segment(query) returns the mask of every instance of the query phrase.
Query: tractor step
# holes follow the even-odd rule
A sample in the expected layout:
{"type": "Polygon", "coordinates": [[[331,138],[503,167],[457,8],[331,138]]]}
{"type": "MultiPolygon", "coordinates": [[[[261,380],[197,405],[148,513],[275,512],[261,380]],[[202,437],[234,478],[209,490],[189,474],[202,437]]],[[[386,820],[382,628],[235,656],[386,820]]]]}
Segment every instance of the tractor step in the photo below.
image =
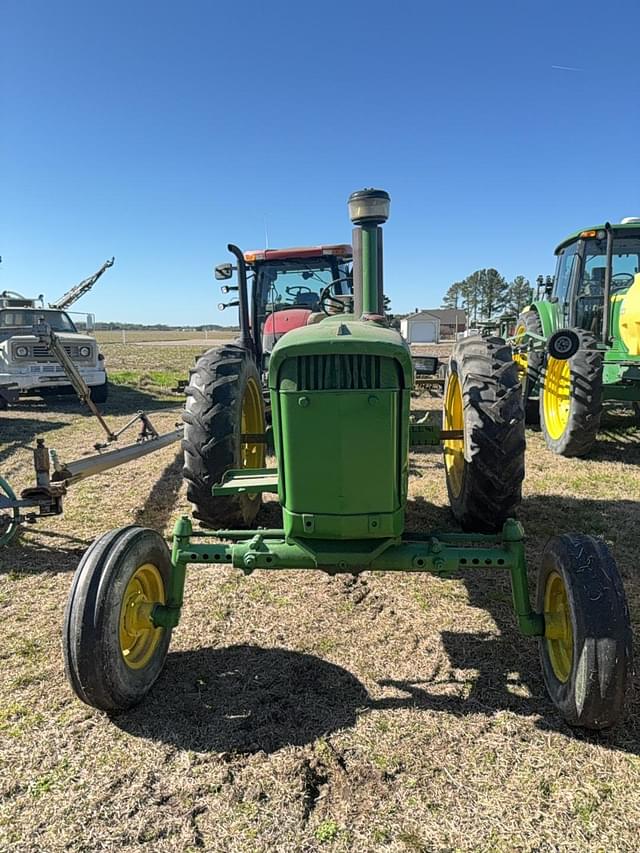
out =
{"type": "Polygon", "coordinates": [[[276,468],[269,468],[265,469],[230,469],[226,471],[221,482],[212,488],[212,496],[223,496],[231,494],[248,493],[278,492],[278,477],[276,468]]]}

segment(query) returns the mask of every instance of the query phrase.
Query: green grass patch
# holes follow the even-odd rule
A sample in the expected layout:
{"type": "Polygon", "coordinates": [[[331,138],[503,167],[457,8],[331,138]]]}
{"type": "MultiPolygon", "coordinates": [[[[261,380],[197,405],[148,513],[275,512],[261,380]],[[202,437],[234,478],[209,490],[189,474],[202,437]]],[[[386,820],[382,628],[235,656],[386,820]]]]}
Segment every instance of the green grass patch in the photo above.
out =
{"type": "Polygon", "coordinates": [[[132,370],[121,370],[109,372],[109,380],[115,385],[124,385],[139,388],[157,387],[165,390],[169,390],[177,387],[178,382],[187,378],[184,372],[176,370],[158,370],[154,371],[132,370]]]}

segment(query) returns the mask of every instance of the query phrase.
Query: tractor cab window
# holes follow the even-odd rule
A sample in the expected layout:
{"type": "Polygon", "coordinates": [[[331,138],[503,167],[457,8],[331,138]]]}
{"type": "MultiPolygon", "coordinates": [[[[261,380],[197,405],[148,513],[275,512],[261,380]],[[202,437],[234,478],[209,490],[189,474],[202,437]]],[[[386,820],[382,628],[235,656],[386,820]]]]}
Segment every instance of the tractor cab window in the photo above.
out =
{"type": "Polygon", "coordinates": [[[556,272],[553,296],[559,304],[561,316],[564,318],[564,323],[567,324],[569,319],[569,304],[568,295],[576,266],[577,262],[577,243],[574,243],[562,250],[559,256],[556,272]]]}
{"type": "MultiPolygon", "coordinates": [[[[287,308],[296,307],[305,308],[315,312],[319,310],[319,299],[322,292],[331,282],[347,275],[346,265],[337,263],[335,257],[319,260],[311,259],[307,261],[294,259],[290,260],[270,261],[261,265],[257,271],[257,288],[259,304],[264,305],[268,313],[287,308]]],[[[333,292],[337,294],[346,294],[351,292],[350,284],[344,280],[333,286],[333,292]]]]}
{"type": "MultiPolygon", "coordinates": [[[[584,262],[581,276],[576,289],[576,325],[598,336],[602,330],[606,268],[606,239],[590,239],[585,242],[584,262]]],[[[620,237],[613,240],[613,245],[610,296],[621,295],[625,293],[633,282],[635,274],[640,271],[640,237],[620,237]]]]}

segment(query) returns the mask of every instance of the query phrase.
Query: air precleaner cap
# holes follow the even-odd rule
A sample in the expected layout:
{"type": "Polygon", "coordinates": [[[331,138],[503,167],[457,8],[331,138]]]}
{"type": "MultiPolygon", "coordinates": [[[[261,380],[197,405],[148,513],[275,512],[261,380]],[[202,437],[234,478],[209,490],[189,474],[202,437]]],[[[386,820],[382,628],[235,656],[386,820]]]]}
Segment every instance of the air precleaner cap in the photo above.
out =
{"type": "Polygon", "coordinates": [[[390,202],[390,196],[385,190],[366,188],[365,189],[353,192],[348,199],[349,216],[354,224],[371,224],[378,225],[383,223],[389,218],[390,202]]]}

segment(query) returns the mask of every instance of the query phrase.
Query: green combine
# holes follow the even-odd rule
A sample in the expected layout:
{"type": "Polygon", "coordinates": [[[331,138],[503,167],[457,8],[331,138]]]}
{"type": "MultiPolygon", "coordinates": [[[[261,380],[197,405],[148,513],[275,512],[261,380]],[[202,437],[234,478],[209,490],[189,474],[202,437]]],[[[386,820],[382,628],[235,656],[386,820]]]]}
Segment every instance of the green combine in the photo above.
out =
{"type": "Polygon", "coordinates": [[[556,275],[545,287],[544,297],[527,307],[519,317],[513,338],[514,356],[520,367],[527,417],[532,421],[539,419],[547,446],[556,453],[565,456],[582,456],[588,453],[595,443],[604,404],[613,403],[632,406],[640,422],[640,219],[629,218],[616,225],[606,224],[578,232],[565,239],[556,249],[557,261],[556,275]],[[561,352],[555,351],[554,343],[560,345],[561,352]]]}
{"type": "Polygon", "coordinates": [[[592,728],[611,727],[621,716],[631,657],[631,632],[625,596],[615,563],[603,542],[578,533],[551,538],[541,560],[535,606],[530,601],[522,526],[515,520],[524,472],[524,416],[518,371],[509,346],[500,338],[468,338],[459,344],[451,357],[442,429],[428,421],[413,421],[409,411],[413,372],[408,344],[384,323],[382,278],[382,225],[388,217],[390,198],[384,190],[362,190],[349,196],[349,210],[353,224],[353,309],[290,331],[273,346],[267,370],[276,465],[266,468],[268,439],[262,396],[251,352],[239,344],[221,346],[215,381],[199,390],[212,401],[203,441],[219,447],[224,470],[211,493],[230,516],[250,523],[259,512],[262,493],[277,493],[282,510],[282,528],[196,530],[186,515],[176,522],[171,550],[158,532],[132,525],[108,532],[90,545],[74,576],[65,615],[63,642],[67,676],[76,695],[88,704],[112,713],[139,703],[160,675],[182,609],[187,564],[232,566],[247,575],[257,570],[293,569],[356,574],[368,570],[426,572],[442,576],[489,567],[510,577],[516,621],[522,633],[539,641],[543,673],[551,698],[570,724],[592,728]],[[446,478],[453,514],[465,532],[405,530],[411,446],[443,444],[446,478]],[[229,388],[223,401],[216,393],[229,388]]]}

